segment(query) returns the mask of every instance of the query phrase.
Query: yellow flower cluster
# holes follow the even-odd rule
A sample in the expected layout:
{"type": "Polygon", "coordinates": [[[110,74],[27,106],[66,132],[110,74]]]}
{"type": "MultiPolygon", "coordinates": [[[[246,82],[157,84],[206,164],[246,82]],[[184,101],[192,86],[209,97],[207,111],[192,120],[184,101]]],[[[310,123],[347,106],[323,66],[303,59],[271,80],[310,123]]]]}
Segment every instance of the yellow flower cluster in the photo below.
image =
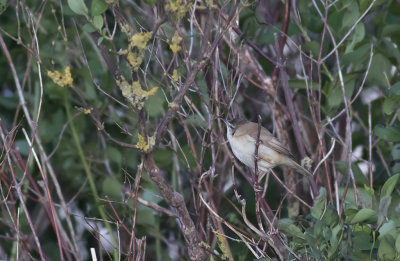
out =
{"type": "Polygon", "coordinates": [[[139,134],[138,135],[138,141],[136,145],[137,150],[138,149],[146,152],[149,148],[149,146],[146,142],[143,136],[139,134]]]}
{"type": "Polygon", "coordinates": [[[53,82],[61,87],[68,86],[73,87],[73,79],[70,72],[70,68],[71,67],[67,66],[64,71],[65,72],[64,75],[60,72],[58,70],[52,71],[48,70],[47,73],[47,74],[53,81],[53,82]]]}
{"type": "Polygon", "coordinates": [[[144,57],[144,54],[147,48],[147,45],[152,36],[152,32],[148,32],[146,33],[137,33],[132,36],[129,40],[129,46],[127,54],[127,58],[129,63],[134,70],[138,70],[143,61],[144,57]]]}
{"type": "Polygon", "coordinates": [[[174,69],[173,72],[172,76],[171,76],[174,81],[177,82],[178,82],[179,78],[178,72],[177,69],[174,69]]]}
{"type": "Polygon", "coordinates": [[[155,145],[155,136],[149,137],[148,138],[148,142],[146,142],[144,137],[142,135],[138,134],[138,141],[136,145],[136,148],[145,152],[147,152],[149,148],[150,148],[155,145]]]}
{"type": "Polygon", "coordinates": [[[168,10],[173,12],[179,17],[177,18],[182,18],[186,13],[190,6],[190,3],[185,3],[185,1],[183,0],[169,0],[166,5],[166,10],[168,10]]]}
{"type": "Polygon", "coordinates": [[[139,68],[143,61],[144,55],[144,53],[141,53],[129,51],[127,57],[128,61],[132,68],[133,67],[136,71],[139,68]]]}
{"type": "Polygon", "coordinates": [[[130,84],[126,80],[122,75],[120,80],[117,80],[117,84],[121,90],[124,97],[130,101],[133,106],[137,107],[138,110],[142,109],[144,105],[144,101],[148,99],[148,97],[153,95],[157,92],[158,88],[159,87],[154,87],[150,90],[149,91],[143,90],[141,86],[139,81],[135,81],[130,84]]]}
{"type": "Polygon", "coordinates": [[[221,250],[221,252],[224,254],[220,257],[224,260],[228,259],[229,255],[226,244],[225,245],[225,240],[223,235],[221,234],[219,230],[218,229],[216,235],[218,240],[218,244],[221,250]]]}
{"type": "Polygon", "coordinates": [[[149,40],[150,40],[152,36],[152,32],[148,32],[146,33],[137,33],[133,35],[130,39],[130,46],[132,47],[136,47],[140,50],[144,50],[147,49],[147,44],[149,40]]]}
{"type": "Polygon", "coordinates": [[[177,31],[176,31],[173,36],[171,42],[169,46],[173,53],[175,53],[181,50],[180,42],[182,41],[182,37],[180,36],[179,35],[177,31]]]}

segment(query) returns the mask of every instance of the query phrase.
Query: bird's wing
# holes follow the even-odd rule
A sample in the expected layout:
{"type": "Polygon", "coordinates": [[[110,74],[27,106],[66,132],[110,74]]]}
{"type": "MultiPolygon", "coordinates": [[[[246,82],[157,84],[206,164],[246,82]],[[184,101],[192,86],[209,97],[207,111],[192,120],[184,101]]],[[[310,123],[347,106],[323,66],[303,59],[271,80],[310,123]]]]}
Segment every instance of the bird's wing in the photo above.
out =
{"type": "MultiPolygon", "coordinates": [[[[261,126],[260,141],[263,145],[269,147],[277,152],[290,157],[293,158],[293,156],[287,148],[283,146],[283,144],[268,131],[268,130],[261,126]]],[[[249,125],[245,127],[247,128],[240,128],[240,127],[235,131],[234,136],[239,137],[239,136],[248,135],[252,137],[255,141],[256,143],[258,131],[258,124],[256,123],[250,122],[248,123],[249,125]]]]}

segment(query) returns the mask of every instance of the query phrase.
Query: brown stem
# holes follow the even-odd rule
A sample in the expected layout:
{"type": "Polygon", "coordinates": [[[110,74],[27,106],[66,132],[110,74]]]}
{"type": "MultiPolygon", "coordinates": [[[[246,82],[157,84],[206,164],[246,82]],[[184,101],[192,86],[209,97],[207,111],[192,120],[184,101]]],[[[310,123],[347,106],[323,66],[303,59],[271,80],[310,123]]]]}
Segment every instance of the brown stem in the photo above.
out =
{"type": "MultiPolygon", "coordinates": [[[[282,59],[279,52],[277,52],[278,54],[279,77],[282,84],[283,92],[284,90],[285,101],[290,115],[290,119],[292,124],[296,142],[298,150],[300,154],[301,158],[306,157],[306,154],[303,142],[301,137],[298,120],[297,119],[294,106],[292,99],[293,97],[292,93],[289,88],[289,81],[288,83],[289,78],[282,62],[282,59]]],[[[317,196],[319,194],[317,186],[315,182],[311,176],[310,180],[311,188],[314,196],[317,196]]],[[[278,49],[277,40],[276,38],[275,40],[276,49],[278,49]]]]}
{"type": "Polygon", "coordinates": [[[261,117],[262,116],[258,115],[258,128],[257,137],[255,145],[254,159],[255,169],[254,173],[253,188],[255,192],[256,204],[256,216],[258,224],[261,230],[264,231],[261,220],[259,204],[260,204],[261,195],[261,191],[259,187],[259,175],[258,170],[259,150],[260,141],[261,123],[261,117]]]}
{"type": "MultiPolygon", "coordinates": [[[[283,23],[281,36],[279,46],[280,55],[282,55],[284,46],[286,43],[288,27],[289,23],[290,13],[290,1],[292,0],[286,0],[285,3],[285,10],[284,19],[283,23]]],[[[276,76],[277,78],[279,68],[277,67],[275,67],[273,73],[272,79],[276,79],[276,76]]]]}
{"type": "Polygon", "coordinates": [[[193,221],[190,216],[185,204],[183,196],[179,193],[173,190],[169,185],[163,176],[160,169],[156,165],[152,156],[147,153],[144,157],[144,165],[151,179],[155,183],[159,190],[162,196],[169,206],[175,208],[177,212],[178,218],[181,224],[181,230],[187,243],[188,249],[188,253],[191,260],[208,260],[208,254],[201,246],[201,240],[198,232],[193,221]]]}

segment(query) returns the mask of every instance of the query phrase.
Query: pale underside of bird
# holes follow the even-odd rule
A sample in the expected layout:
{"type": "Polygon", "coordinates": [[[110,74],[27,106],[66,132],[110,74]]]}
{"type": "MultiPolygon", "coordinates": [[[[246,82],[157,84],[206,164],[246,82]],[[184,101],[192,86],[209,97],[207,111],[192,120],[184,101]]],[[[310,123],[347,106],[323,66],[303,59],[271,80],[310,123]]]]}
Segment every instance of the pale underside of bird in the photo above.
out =
{"type": "MultiPolygon", "coordinates": [[[[283,146],[281,142],[272,135],[268,130],[261,126],[259,138],[258,157],[257,165],[259,171],[264,173],[277,166],[282,165],[290,167],[298,171],[299,173],[307,176],[311,176],[311,173],[295,161],[293,156],[288,149],[283,146]]],[[[230,144],[233,154],[243,163],[254,170],[255,167],[255,146],[257,139],[259,127],[257,123],[251,122],[244,120],[240,120],[233,124],[232,124],[225,120],[227,127],[227,138],[230,144]]]]}

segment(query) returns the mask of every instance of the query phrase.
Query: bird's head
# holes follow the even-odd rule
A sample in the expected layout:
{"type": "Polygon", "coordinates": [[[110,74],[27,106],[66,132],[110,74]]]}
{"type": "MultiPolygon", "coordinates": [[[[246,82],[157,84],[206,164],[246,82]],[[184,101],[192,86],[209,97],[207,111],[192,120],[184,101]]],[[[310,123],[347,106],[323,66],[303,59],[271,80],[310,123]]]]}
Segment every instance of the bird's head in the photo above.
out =
{"type": "Polygon", "coordinates": [[[222,121],[226,124],[227,128],[227,135],[233,135],[237,128],[243,124],[244,124],[249,121],[242,118],[237,118],[232,120],[228,120],[224,118],[221,118],[222,121]]]}

